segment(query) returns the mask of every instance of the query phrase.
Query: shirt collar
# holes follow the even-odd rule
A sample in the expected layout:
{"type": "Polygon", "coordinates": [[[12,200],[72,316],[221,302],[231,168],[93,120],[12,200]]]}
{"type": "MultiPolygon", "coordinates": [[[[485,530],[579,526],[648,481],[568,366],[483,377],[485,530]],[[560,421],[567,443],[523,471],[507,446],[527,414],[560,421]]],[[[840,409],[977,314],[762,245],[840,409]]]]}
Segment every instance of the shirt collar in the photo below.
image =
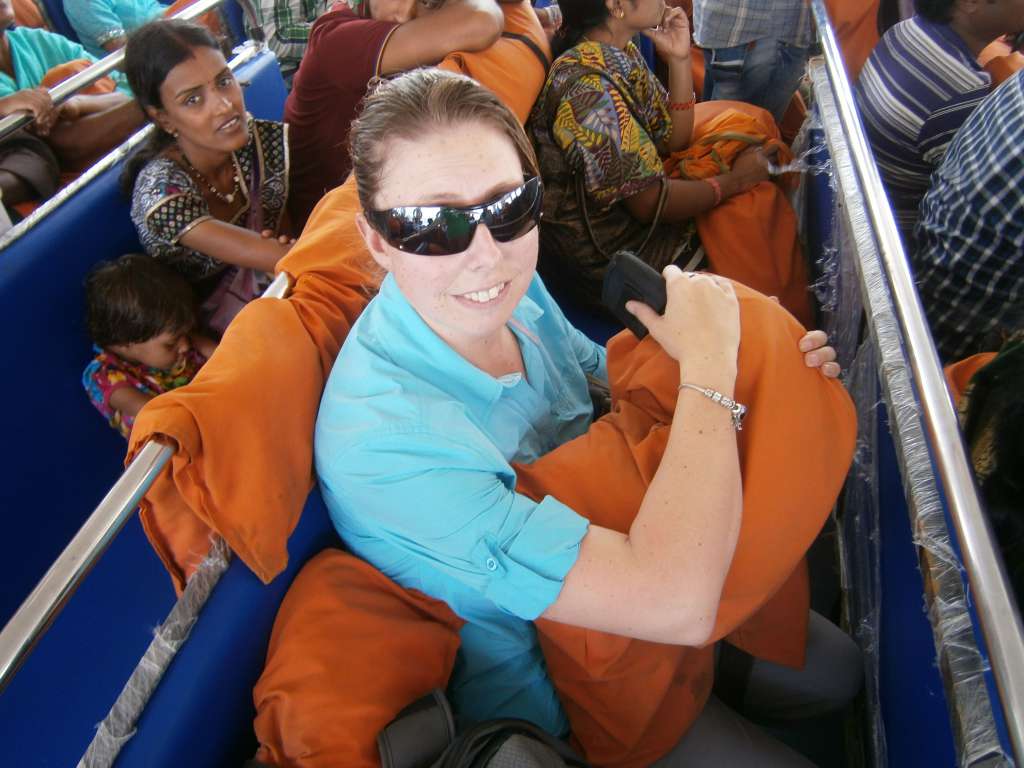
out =
{"type": "Polygon", "coordinates": [[[971,50],[966,41],[953,29],[949,23],[942,23],[934,22],[922,16],[918,15],[916,19],[919,24],[957,50],[963,60],[972,68],[978,71],[985,71],[983,67],[978,63],[977,58],[971,50]]]}
{"type": "MultiPolygon", "coordinates": [[[[378,339],[394,363],[405,371],[424,379],[475,410],[484,412],[500,399],[506,387],[501,381],[476,367],[451,348],[423,319],[410,304],[390,273],[383,280],[376,301],[389,337],[378,339]]],[[[536,334],[537,321],[545,311],[527,295],[523,296],[513,313],[510,323],[521,345],[539,345],[536,334]]],[[[530,377],[529,360],[534,357],[523,348],[523,359],[530,377]]]]}

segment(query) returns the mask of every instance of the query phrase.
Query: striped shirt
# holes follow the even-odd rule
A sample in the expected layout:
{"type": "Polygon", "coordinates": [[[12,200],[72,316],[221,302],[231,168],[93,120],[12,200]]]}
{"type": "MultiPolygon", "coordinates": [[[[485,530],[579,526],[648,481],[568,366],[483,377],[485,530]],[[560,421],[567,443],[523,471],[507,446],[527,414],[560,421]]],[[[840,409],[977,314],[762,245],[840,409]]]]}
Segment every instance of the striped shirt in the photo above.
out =
{"type": "Polygon", "coordinates": [[[810,10],[808,0],[714,0],[693,0],[694,40],[704,49],[727,48],[745,44],[762,39],[774,39],[802,47],[809,46],[813,39],[810,10]]]}
{"type": "Polygon", "coordinates": [[[937,24],[917,15],[891,28],[877,45],[861,73],[856,89],[858,108],[905,242],[909,244],[921,199],[928,188],[931,174],[942,158],[955,133],[989,91],[990,80],[963,39],[946,24],[937,24]]]}
{"type": "Polygon", "coordinates": [[[916,231],[918,247],[912,258],[921,297],[941,358],[950,363],[981,350],[985,336],[1019,316],[1024,306],[1024,73],[1018,73],[988,97],[965,123],[933,177],[933,185],[921,203],[921,220],[916,231]]]}

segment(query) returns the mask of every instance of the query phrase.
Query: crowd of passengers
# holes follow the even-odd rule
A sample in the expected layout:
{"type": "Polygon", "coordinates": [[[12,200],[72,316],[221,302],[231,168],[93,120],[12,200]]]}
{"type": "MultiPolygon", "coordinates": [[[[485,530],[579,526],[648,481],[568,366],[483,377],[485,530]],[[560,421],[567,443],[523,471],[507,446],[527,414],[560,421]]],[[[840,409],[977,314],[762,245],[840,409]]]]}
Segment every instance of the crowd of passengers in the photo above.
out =
{"type": "MultiPolygon", "coordinates": [[[[831,622],[786,593],[841,486],[856,426],[823,332],[804,333],[815,315],[795,216],[787,194],[793,180],[775,170],[791,158],[787,122],[804,115],[802,86],[813,42],[813,23],[805,0],[564,0],[535,10],[526,0],[273,0],[259,4],[258,20],[290,86],[282,123],[249,116],[211,18],[201,25],[162,17],[168,10],[155,2],[64,0],[81,45],[21,22],[22,12],[0,0],[0,115],[29,111],[33,126],[0,146],[0,185],[8,207],[47,197],[60,181],[147,122],[155,127],[128,162],[121,179],[144,252],[102,263],[87,277],[88,324],[96,354],[82,376],[90,400],[128,438],[138,413],[155,397],[190,382],[209,359],[232,321],[269,283],[277,264],[332,228],[350,230],[370,257],[367,303],[345,337],[319,405],[314,439],[315,469],[332,520],[346,547],[399,586],[424,593],[457,618],[458,658],[446,683],[459,724],[516,716],[572,740],[597,765],[811,766],[809,759],[750,721],[788,724],[842,711],[861,688],[862,661],[856,645],[831,622]],[[604,759],[550,650],[560,635],[552,626],[632,641],[622,654],[641,681],[653,648],[674,646],[671,678],[687,692],[636,752],[604,759]],[[649,329],[652,342],[614,339],[607,349],[574,329],[549,291],[592,313],[602,313],[601,285],[612,254],[628,249],[665,276],[668,302],[663,316],[635,301],[626,306],[649,329]],[[45,87],[126,44],[123,72],[54,108],[45,87]],[[763,510],[750,489],[759,488],[758,462],[823,441],[822,457],[778,468],[777,504],[763,510]],[[769,417],[752,404],[799,396],[807,439],[773,443],[769,417]],[[789,607],[785,628],[761,643],[738,634],[759,611],[789,607]],[[616,492],[574,508],[572,467],[616,492]],[[742,597],[732,580],[743,563],[759,562],[742,597]],[[602,413],[592,390],[611,385],[614,409],[602,413]],[[335,215],[341,193],[358,200],[358,213],[335,215]],[[769,532],[792,524],[784,547],[769,532]],[[800,464],[801,482],[778,480],[800,464]],[[738,440],[748,405],[750,437],[738,440]]],[[[962,404],[982,487],[1002,510],[1019,501],[1020,450],[1005,425],[1023,422],[1019,326],[1024,287],[1024,59],[1013,49],[1024,32],[1024,0],[916,0],[916,12],[877,38],[877,4],[832,3],[839,18],[851,20],[848,61],[856,97],[943,362],[979,371],[962,404]]],[[[259,760],[293,765],[287,735],[263,745],[259,760]]],[[[613,684],[589,692],[602,707],[623,709],[613,684]]]]}

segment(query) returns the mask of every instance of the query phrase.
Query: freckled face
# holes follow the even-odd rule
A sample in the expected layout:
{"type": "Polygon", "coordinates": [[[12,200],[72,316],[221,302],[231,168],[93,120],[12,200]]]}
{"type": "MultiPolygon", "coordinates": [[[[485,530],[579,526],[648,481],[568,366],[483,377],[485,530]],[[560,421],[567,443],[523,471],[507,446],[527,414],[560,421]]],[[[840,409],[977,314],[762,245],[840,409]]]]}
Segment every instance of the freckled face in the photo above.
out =
{"type": "Polygon", "coordinates": [[[163,129],[178,133],[178,139],[183,148],[190,145],[205,150],[231,152],[242,148],[248,142],[248,128],[243,97],[240,87],[219,50],[206,47],[198,47],[193,50],[193,55],[176,66],[169,72],[159,90],[163,107],[155,116],[163,129]]]}
{"type": "MultiPolygon", "coordinates": [[[[493,338],[501,332],[531,282],[536,268],[539,236],[537,228],[508,243],[495,242],[486,226],[479,225],[466,252],[438,257],[406,253],[392,247],[359,216],[359,227],[375,260],[392,274],[401,292],[430,327],[457,350],[493,338]]],[[[388,157],[375,206],[379,209],[415,205],[447,205],[463,207],[485,203],[524,184],[524,171],[513,143],[497,127],[473,122],[441,128],[418,137],[415,142],[397,140],[388,144],[388,157]]]]}

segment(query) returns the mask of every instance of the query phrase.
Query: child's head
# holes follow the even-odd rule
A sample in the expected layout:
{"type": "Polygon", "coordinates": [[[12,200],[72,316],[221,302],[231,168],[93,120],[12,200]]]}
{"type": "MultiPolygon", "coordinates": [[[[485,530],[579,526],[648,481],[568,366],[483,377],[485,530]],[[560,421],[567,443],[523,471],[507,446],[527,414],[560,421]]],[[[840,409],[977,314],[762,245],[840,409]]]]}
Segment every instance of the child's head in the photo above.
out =
{"type": "Polygon", "coordinates": [[[164,370],[171,370],[183,361],[189,346],[188,334],[195,329],[197,318],[195,298],[191,287],[181,275],[146,255],[130,254],[113,261],[99,263],[86,278],[86,305],[88,329],[95,343],[129,361],[164,370]]]}

